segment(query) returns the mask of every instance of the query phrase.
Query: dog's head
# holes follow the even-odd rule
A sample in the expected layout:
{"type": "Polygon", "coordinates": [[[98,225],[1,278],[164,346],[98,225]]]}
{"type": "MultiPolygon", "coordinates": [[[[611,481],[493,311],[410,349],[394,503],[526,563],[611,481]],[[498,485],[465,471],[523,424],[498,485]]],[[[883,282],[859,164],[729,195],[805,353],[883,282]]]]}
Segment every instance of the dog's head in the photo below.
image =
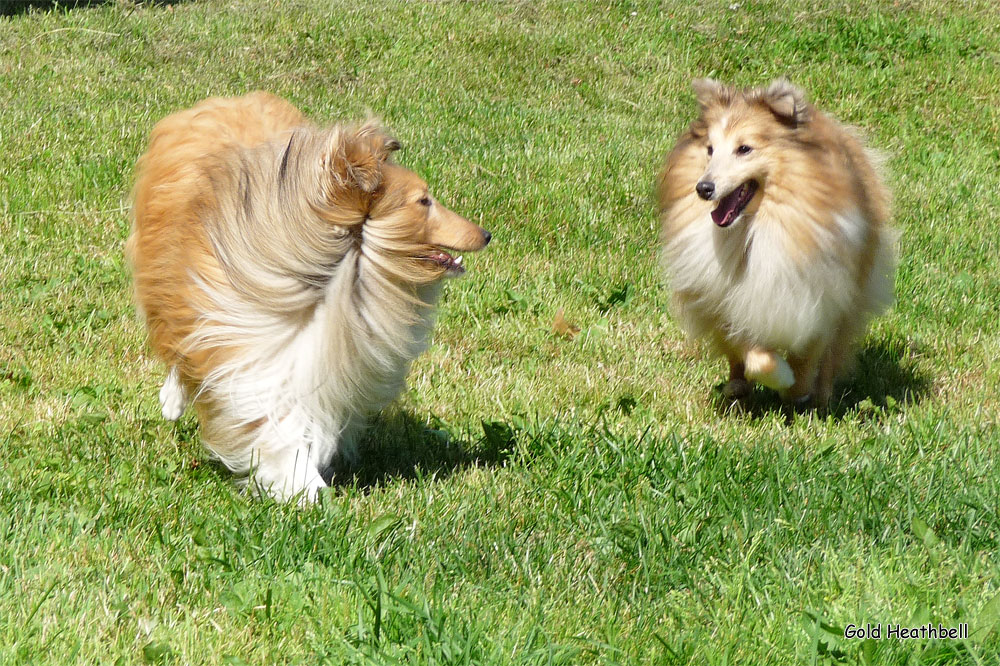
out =
{"type": "Polygon", "coordinates": [[[331,222],[348,225],[347,217],[353,217],[353,231],[361,242],[365,256],[402,280],[416,284],[464,274],[463,257],[451,253],[482,250],[492,240],[490,232],[446,208],[430,193],[427,183],[412,171],[394,163],[390,157],[401,145],[386,133],[376,121],[370,121],[359,128],[345,131],[331,140],[330,147],[323,155],[322,164],[332,186],[326,194],[329,211],[325,216],[331,222]]]}
{"type": "Polygon", "coordinates": [[[713,221],[720,227],[728,227],[743,216],[745,210],[756,205],[773,166],[780,161],[779,149],[788,143],[797,128],[808,122],[809,109],[803,92],[783,79],[776,80],[766,88],[745,91],[737,90],[710,79],[698,79],[693,84],[702,115],[691,130],[704,152],[705,170],[694,186],[698,196],[707,201],[718,202],[712,213],[713,221]]]}

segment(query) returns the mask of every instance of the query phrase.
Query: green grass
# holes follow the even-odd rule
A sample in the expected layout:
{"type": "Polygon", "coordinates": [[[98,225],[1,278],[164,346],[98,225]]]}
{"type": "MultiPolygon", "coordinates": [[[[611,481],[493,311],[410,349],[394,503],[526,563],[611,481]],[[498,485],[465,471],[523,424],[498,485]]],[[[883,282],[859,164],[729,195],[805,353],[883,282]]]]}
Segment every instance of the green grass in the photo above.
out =
{"type": "Polygon", "coordinates": [[[109,3],[75,10],[19,11],[0,17],[0,663],[384,664],[996,664],[1000,653],[1000,398],[1000,284],[996,225],[1000,206],[1000,13],[991,0],[874,2],[607,3],[318,3],[109,3]],[[206,96],[258,89],[271,89],[323,122],[379,114],[405,145],[398,159],[423,175],[443,202],[495,232],[488,251],[468,258],[469,276],[448,286],[432,348],[414,366],[408,393],[374,427],[359,470],[338,470],[335,489],[310,511],[246,499],[204,452],[192,415],[173,426],[159,418],[156,394],[164,370],[149,358],[133,311],[123,256],[131,168],[155,120],[206,96]],[[688,81],[704,74],[750,86],[787,74],[823,108],[859,128],[886,154],[902,241],[894,310],[876,322],[862,347],[860,370],[828,415],[788,414],[763,390],[742,411],[722,405],[712,387],[723,380],[723,364],[685,340],[671,316],[657,266],[653,179],[668,148],[695,111],[688,81]],[[967,641],[845,640],[846,624],[970,622],[967,641]],[[552,323],[558,310],[583,330],[573,340],[552,335],[552,323]]]}

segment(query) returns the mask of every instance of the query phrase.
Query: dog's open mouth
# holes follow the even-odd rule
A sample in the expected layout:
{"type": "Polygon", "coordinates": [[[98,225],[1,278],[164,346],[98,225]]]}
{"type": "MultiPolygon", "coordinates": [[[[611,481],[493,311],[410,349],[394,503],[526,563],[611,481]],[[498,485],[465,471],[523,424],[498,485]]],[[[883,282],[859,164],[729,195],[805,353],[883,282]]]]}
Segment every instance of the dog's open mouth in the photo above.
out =
{"type": "Polygon", "coordinates": [[[463,256],[454,257],[448,253],[442,250],[436,250],[426,256],[426,258],[445,269],[446,275],[451,276],[457,276],[463,274],[466,270],[463,264],[463,256]]]}
{"type": "Polygon", "coordinates": [[[734,222],[754,196],[758,188],[758,183],[753,180],[748,180],[719,201],[718,205],[711,213],[712,218],[716,225],[723,229],[734,222]]]}

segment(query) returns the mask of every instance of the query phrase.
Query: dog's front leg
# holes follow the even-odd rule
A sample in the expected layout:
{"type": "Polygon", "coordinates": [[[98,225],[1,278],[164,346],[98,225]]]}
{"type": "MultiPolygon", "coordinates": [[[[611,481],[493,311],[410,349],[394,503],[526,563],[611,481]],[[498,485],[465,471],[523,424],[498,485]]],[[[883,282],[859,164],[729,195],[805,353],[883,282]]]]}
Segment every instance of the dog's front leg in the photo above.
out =
{"type": "Polygon", "coordinates": [[[813,343],[804,354],[789,354],[789,362],[796,381],[782,393],[783,400],[799,405],[806,405],[811,399],[824,396],[814,396],[814,388],[817,383],[817,377],[820,367],[828,348],[827,342],[824,340],[813,343]]]}

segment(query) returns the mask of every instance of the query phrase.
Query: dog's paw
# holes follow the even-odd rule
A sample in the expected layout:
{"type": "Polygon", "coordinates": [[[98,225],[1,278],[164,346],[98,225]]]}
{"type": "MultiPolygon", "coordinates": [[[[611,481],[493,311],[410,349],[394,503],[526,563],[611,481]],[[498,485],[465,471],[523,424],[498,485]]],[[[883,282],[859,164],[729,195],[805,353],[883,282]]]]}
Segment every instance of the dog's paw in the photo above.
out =
{"type": "Polygon", "coordinates": [[[280,468],[274,469],[266,466],[256,470],[251,481],[250,487],[254,493],[260,496],[269,496],[279,502],[295,502],[301,507],[307,507],[318,502],[320,492],[328,486],[316,469],[309,467],[302,469],[288,469],[280,468]]]}
{"type": "Polygon", "coordinates": [[[299,507],[305,508],[318,502],[320,492],[329,486],[319,476],[315,476],[297,495],[299,507]]]}
{"type": "Polygon", "coordinates": [[[769,388],[781,391],[787,389],[793,385],[795,380],[794,373],[785,359],[773,351],[760,349],[752,349],[745,355],[745,374],[748,379],[755,381],[769,388]]]}
{"type": "Polygon", "coordinates": [[[749,395],[751,388],[749,382],[743,379],[733,379],[722,386],[721,391],[723,396],[728,399],[734,400],[744,398],[749,395]]]}
{"type": "Polygon", "coordinates": [[[187,403],[187,399],[184,388],[180,381],[176,367],[171,369],[159,393],[159,398],[162,414],[165,419],[171,421],[175,421],[179,419],[185,410],[187,403]]]}

